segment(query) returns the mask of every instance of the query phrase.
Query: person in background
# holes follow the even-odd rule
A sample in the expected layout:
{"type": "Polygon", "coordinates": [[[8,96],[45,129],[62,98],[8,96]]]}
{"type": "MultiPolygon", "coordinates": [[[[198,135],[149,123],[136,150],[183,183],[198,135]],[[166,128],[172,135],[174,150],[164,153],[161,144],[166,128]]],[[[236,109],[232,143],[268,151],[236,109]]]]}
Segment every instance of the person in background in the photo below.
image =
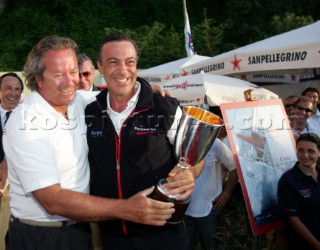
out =
{"type": "Polygon", "coordinates": [[[278,183],[278,204],[280,211],[284,216],[286,225],[285,230],[287,234],[287,239],[288,249],[302,249],[307,250],[316,249],[320,249],[320,215],[319,211],[320,203],[320,175],[319,177],[320,165],[316,163],[320,155],[320,138],[316,134],[310,133],[305,133],[298,137],[296,141],[296,154],[298,160],[291,170],[289,170],[282,175],[278,183]]]}
{"type": "MultiPolygon", "coordinates": [[[[5,74],[0,77],[0,98],[1,102],[0,109],[0,128],[1,132],[0,139],[1,140],[0,147],[0,161],[3,166],[0,169],[0,190],[3,190],[5,188],[7,177],[6,162],[2,160],[4,160],[4,153],[2,143],[2,136],[4,127],[11,113],[16,107],[19,104],[24,87],[23,83],[20,77],[16,73],[10,72],[5,74]]],[[[4,193],[0,191],[0,198],[4,193]]]]}
{"type": "MultiPolygon", "coordinates": [[[[164,97],[152,93],[151,87],[148,82],[141,78],[137,77],[138,49],[134,40],[123,34],[115,34],[106,37],[101,43],[98,60],[98,68],[108,84],[107,88],[97,95],[97,100],[86,107],[85,114],[88,127],[87,134],[87,139],[89,147],[89,158],[91,174],[91,183],[90,190],[91,194],[104,197],[125,199],[151,185],[155,185],[161,178],[167,178],[168,182],[165,186],[169,194],[180,194],[178,200],[184,200],[190,196],[194,186],[194,180],[202,170],[203,162],[186,170],[175,167],[177,162],[175,158],[173,144],[178,123],[182,113],[176,98],[164,97]]],[[[142,250],[173,249],[186,249],[187,237],[183,223],[162,227],[146,226],[139,223],[131,223],[125,220],[103,221],[98,223],[102,234],[103,249],[138,249],[142,250]]]]}
{"type": "Polygon", "coordinates": [[[187,231],[190,249],[198,249],[198,239],[203,250],[218,249],[219,244],[216,234],[219,230],[220,224],[220,213],[221,211],[227,203],[234,189],[238,182],[238,177],[235,162],[231,151],[220,139],[216,138],[211,148],[205,158],[205,165],[203,171],[195,183],[194,191],[191,196],[191,201],[185,215],[184,219],[187,231]],[[222,165],[229,172],[224,187],[222,184],[222,165]]]}
{"type": "Polygon", "coordinates": [[[314,109],[312,116],[308,119],[309,124],[310,124],[315,127],[320,127],[320,112],[318,108],[319,102],[319,92],[316,88],[310,87],[304,90],[301,95],[303,96],[307,96],[313,101],[314,109]]]}
{"type": "MultiPolygon", "coordinates": [[[[11,111],[19,104],[24,87],[23,83],[21,79],[17,74],[13,72],[10,72],[5,74],[0,77],[0,95],[1,105],[0,109],[1,113],[4,113],[8,111],[11,111]]],[[[2,119],[3,115],[1,115],[2,119]]]]}
{"type": "Polygon", "coordinates": [[[289,115],[290,125],[291,127],[295,138],[298,138],[301,134],[305,133],[312,132],[320,136],[320,127],[317,127],[312,124],[309,123],[309,119],[312,115],[314,111],[315,107],[314,108],[313,102],[309,97],[305,96],[301,96],[295,103],[295,107],[290,116],[289,115]]]}
{"type": "Polygon", "coordinates": [[[154,191],[152,186],[126,199],[111,199],[92,196],[88,195],[90,174],[88,159],[88,149],[85,136],[86,128],[84,120],[84,110],[86,105],[95,100],[94,92],[78,90],[79,73],[76,55],[77,45],[72,39],[58,36],[48,36],[39,41],[28,55],[23,71],[27,85],[32,91],[30,97],[17,107],[7,123],[7,130],[3,137],[4,149],[7,161],[10,186],[10,201],[11,215],[9,227],[9,250],[24,249],[92,249],[91,228],[88,222],[111,220],[125,220],[148,225],[159,226],[164,225],[174,212],[173,203],[157,201],[147,197],[154,191]]]}
{"type": "Polygon", "coordinates": [[[83,53],[78,53],[77,58],[79,69],[79,88],[80,90],[93,91],[99,91],[99,89],[94,85],[95,69],[94,65],[92,61],[87,55],[83,53]]]}
{"type": "Polygon", "coordinates": [[[317,88],[311,87],[309,87],[305,89],[301,94],[303,96],[307,96],[312,99],[315,106],[317,106],[318,105],[320,100],[319,97],[319,92],[317,88]]]}
{"type": "Polygon", "coordinates": [[[285,100],[284,102],[284,106],[287,116],[291,117],[290,116],[294,113],[295,107],[295,103],[299,98],[299,96],[294,95],[290,95],[292,96],[288,96],[285,100]]]}
{"type": "MultiPolygon", "coordinates": [[[[12,112],[17,106],[21,102],[21,97],[24,87],[23,83],[21,79],[15,72],[6,73],[0,77],[0,98],[1,102],[0,109],[0,166],[0,198],[4,197],[2,206],[1,221],[5,223],[5,225],[1,224],[3,234],[7,229],[10,215],[9,210],[9,199],[7,198],[9,195],[9,186],[7,180],[7,164],[4,153],[3,149],[2,140],[3,131],[8,120],[12,112]]],[[[1,242],[8,244],[8,233],[5,237],[5,240],[3,240],[4,235],[1,234],[1,242]]]]}

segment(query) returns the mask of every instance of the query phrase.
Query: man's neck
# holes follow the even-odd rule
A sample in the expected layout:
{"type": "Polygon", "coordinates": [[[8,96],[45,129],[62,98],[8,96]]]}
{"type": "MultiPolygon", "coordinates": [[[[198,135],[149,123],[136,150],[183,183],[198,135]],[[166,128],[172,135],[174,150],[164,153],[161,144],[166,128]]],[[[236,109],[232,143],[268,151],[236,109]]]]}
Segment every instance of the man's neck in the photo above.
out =
{"type": "Polygon", "coordinates": [[[110,91],[109,94],[110,106],[112,110],[119,113],[123,112],[127,107],[128,103],[130,100],[135,94],[137,90],[137,88],[133,88],[130,94],[126,95],[118,95],[110,94],[110,91]]]}
{"type": "Polygon", "coordinates": [[[6,108],[1,105],[1,110],[6,111],[4,112],[11,111],[11,109],[10,108],[6,108]]]}
{"type": "Polygon", "coordinates": [[[297,119],[292,119],[291,122],[291,127],[297,130],[297,131],[301,131],[302,132],[306,127],[307,129],[307,119],[303,118],[295,118],[297,119]]]}
{"type": "Polygon", "coordinates": [[[117,98],[114,98],[110,96],[110,105],[111,109],[115,111],[116,112],[120,113],[126,109],[128,101],[124,100],[117,100],[117,98]]]}
{"type": "Polygon", "coordinates": [[[51,105],[56,111],[60,113],[66,118],[68,118],[67,113],[68,106],[66,105],[57,106],[51,105]]]}

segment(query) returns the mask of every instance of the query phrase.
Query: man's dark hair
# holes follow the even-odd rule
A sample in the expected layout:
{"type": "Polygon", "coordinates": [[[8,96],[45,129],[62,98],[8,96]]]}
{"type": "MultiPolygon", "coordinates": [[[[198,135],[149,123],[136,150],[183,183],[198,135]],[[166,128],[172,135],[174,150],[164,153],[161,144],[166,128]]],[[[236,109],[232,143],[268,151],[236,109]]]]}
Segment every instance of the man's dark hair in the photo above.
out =
{"type": "Polygon", "coordinates": [[[303,91],[301,95],[304,96],[305,96],[307,92],[316,92],[318,95],[319,97],[319,92],[317,88],[311,87],[306,88],[304,91],[303,91]]]}
{"type": "Polygon", "coordinates": [[[138,47],[135,41],[129,36],[125,34],[120,33],[116,33],[116,34],[107,35],[102,41],[100,44],[99,51],[98,60],[101,64],[102,62],[102,49],[105,44],[111,42],[113,42],[118,41],[116,42],[124,41],[128,41],[132,43],[138,55],[138,47]]]}
{"type": "Polygon", "coordinates": [[[13,72],[11,72],[7,73],[1,76],[0,79],[0,89],[4,78],[6,77],[10,77],[9,76],[17,78],[19,80],[21,87],[21,93],[23,92],[24,86],[22,79],[15,73],[13,72]]]}

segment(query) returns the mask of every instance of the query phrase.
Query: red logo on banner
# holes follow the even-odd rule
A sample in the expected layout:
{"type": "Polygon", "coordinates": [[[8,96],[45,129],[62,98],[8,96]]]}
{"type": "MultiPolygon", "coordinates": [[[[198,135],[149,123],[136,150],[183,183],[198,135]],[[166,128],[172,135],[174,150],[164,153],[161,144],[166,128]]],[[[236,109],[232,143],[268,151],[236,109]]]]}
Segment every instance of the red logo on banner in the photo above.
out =
{"type": "Polygon", "coordinates": [[[291,77],[291,82],[296,82],[297,81],[296,76],[297,75],[292,74],[291,77]]]}
{"type": "Polygon", "coordinates": [[[188,71],[187,73],[184,69],[183,72],[182,71],[181,76],[187,76],[188,75],[188,71]]]}
{"type": "Polygon", "coordinates": [[[181,89],[186,90],[187,88],[187,86],[188,82],[186,81],[181,84],[179,84],[175,85],[175,86],[174,90],[179,89],[181,89]]]}
{"type": "Polygon", "coordinates": [[[240,62],[243,60],[238,60],[235,54],[234,56],[234,60],[230,62],[233,64],[233,71],[237,70],[236,69],[240,70],[240,62]]]}

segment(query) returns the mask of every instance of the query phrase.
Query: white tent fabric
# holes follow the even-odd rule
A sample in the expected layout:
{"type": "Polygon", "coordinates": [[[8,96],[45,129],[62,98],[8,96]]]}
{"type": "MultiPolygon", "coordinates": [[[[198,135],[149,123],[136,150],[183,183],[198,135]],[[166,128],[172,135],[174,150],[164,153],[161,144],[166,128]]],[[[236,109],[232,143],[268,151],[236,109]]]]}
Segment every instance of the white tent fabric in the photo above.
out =
{"type": "Polygon", "coordinates": [[[264,40],[233,50],[211,58],[211,59],[180,68],[186,74],[196,74],[202,71],[213,74],[224,75],[239,75],[251,82],[297,82],[299,77],[290,75],[299,72],[299,74],[314,76],[314,70],[320,71],[320,21],[317,22],[264,40]],[[251,73],[246,76],[250,71],[251,73]]]}
{"type": "Polygon", "coordinates": [[[205,96],[207,97],[207,103],[211,106],[218,106],[222,103],[237,102],[245,101],[244,91],[251,89],[254,91],[250,94],[255,98],[260,100],[271,99],[277,99],[278,95],[268,90],[246,81],[231,77],[208,74],[201,72],[200,74],[190,75],[177,78],[166,82],[161,85],[163,88],[168,90],[179,100],[181,105],[203,105],[205,96]]]}
{"type": "Polygon", "coordinates": [[[193,56],[188,57],[177,60],[167,63],[160,65],[147,69],[138,71],[138,76],[143,78],[147,80],[150,84],[160,84],[168,80],[184,75],[182,68],[186,67],[193,64],[209,59],[211,57],[197,55],[193,55],[193,56]]]}

